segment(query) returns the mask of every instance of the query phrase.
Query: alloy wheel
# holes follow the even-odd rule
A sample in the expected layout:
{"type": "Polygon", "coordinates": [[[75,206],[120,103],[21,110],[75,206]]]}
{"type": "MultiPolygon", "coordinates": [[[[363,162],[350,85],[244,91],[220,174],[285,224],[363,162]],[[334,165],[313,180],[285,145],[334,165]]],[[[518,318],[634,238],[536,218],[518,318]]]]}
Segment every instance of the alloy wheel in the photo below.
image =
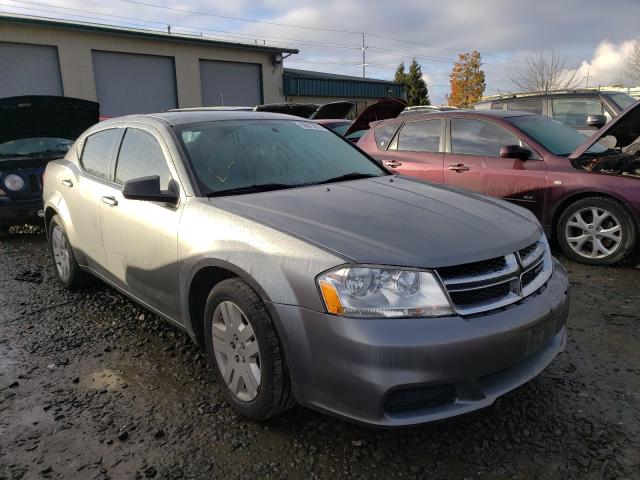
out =
{"type": "Polygon", "coordinates": [[[55,225],[52,231],[52,239],[51,237],[52,250],[55,264],[58,274],[63,281],[67,281],[69,279],[71,268],[71,259],[69,245],[63,230],[57,225],[55,225]]]}
{"type": "Polygon", "coordinates": [[[606,209],[595,207],[588,207],[577,211],[570,217],[565,227],[565,238],[569,246],[576,254],[589,259],[601,259],[610,256],[620,248],[622,241],[622,230],[621,223],[615,215],[606,209]]]}
{"type": "Polygon", "coordinates": [[[258,395],[261,379],[260,357],[258,343],[253,329],[241,308],[232,301],[223,301],[216,308],[213,315],[212,328],[212,341],[217,365],[228,388],[238,399],[247,402],[252,401],[258,395]]]}

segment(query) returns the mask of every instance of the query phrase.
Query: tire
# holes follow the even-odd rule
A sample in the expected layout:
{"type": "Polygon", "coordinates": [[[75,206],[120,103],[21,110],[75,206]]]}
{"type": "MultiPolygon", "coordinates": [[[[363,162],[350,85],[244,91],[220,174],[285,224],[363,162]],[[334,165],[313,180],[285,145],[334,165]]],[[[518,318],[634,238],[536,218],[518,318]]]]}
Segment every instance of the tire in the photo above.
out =
{"type": "Polygon", "coordinates": [[[633,252],[636,244],[638,232],[634,219],[627,209],[619,202],[607,197],[589,197],[577,201],[571,204],[564,210],[559,218],[556,230],[557,241],[564,252],[571,260],[592,265],[611,265],[617,263],[633,252]]]}
{"type": "Polygon", "coordinates": [[[207,355],[217,380],[229,404],[241,415],[251,420],[260,421],[270,418],[292,407],[294,403],[288,371],[282,347],[270,317],[264,305],[256,293],[244,282],[236,277],[219,282],[211,291],[206,302],[204,322],[204,333],[207,355]],[[259,380],[256,379],[256,364],[259,368],[259,380]]]}
{"type": "Polygon", "coordinates": [[[71,290],[76,290],[84,288],[93,283],[93,277],[87,272],[81,269],[76,260],[74,255],[63,225],[59,217],[55,214],[49,222],[48,231],[48,246],[50,255],[52,259],[53,267],[56,276],[66,289],[71,290]]]}
{"type": "Polygon", "coordinates": [[[9,231],[9,227],[4,225],[0,225],[0,239],[9,237],[10,233],[9,231]]]}

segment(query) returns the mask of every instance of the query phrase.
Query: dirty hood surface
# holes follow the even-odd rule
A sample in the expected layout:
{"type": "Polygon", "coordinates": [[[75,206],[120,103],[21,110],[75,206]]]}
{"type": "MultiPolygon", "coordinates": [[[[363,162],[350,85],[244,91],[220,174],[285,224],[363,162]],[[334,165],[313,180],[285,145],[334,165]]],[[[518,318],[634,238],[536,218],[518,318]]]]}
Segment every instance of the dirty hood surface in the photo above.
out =
{"type": "Polygon", "coordinates": [[[209,199],[214,206],[304,239],[358,263],[379,264],[431,268],[466,263],[501,256],[525,247],[538,240],[543,230],[530,212],[500,200],[460,191],[449,187],[431,185],[415,179],[393,176],[381,177],[275,191],[209,199]]]}

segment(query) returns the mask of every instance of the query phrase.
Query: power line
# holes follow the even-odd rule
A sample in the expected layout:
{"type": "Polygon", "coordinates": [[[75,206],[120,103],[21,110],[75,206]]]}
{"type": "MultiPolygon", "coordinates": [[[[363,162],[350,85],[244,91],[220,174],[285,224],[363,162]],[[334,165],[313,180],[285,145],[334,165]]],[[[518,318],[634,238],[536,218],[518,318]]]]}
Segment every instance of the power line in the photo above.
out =
{"type": "MultiPolygon", "coordinates": [[[[118,0],[122,2],[184,13],[209,16],[219,18],[250,23],[257,23],[292,28],[340,33],[356,34],[360,35],[364,34],[369,36],[387,40],[430,48],[443,49],[453,51],[464,54],[464,50],[433,44],[413,42],[396,38],[368,32],[361,32],[344,29],[335,29],[302,25],[298,25],[240,17],[220,15],[207,12],[167,6],[136,0],[118,0]]],[[[506,58],[493,54],[486,54],[484,55],[504,60],[506,58]]],[[[515,59],[509,59],[507,60],[525,63],[525,62],[515,59]]]]}

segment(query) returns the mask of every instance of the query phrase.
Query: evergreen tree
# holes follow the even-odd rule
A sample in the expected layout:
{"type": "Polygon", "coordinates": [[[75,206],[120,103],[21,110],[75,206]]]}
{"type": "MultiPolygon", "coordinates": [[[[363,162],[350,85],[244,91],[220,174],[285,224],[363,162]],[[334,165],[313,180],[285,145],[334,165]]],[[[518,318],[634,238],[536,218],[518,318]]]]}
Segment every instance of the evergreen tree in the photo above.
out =
{"type": "Polygon", "coordinates": [[[405,70],[405,66],[404,62],[399,64],[395,73],[394,81],[403,84],[407,93],[407,101],[409,106],[422,105],[430,105],[427,86],[422,77],[421,67],[415,58],[414,58],[410,64],[408,73],[405,70]]]}

